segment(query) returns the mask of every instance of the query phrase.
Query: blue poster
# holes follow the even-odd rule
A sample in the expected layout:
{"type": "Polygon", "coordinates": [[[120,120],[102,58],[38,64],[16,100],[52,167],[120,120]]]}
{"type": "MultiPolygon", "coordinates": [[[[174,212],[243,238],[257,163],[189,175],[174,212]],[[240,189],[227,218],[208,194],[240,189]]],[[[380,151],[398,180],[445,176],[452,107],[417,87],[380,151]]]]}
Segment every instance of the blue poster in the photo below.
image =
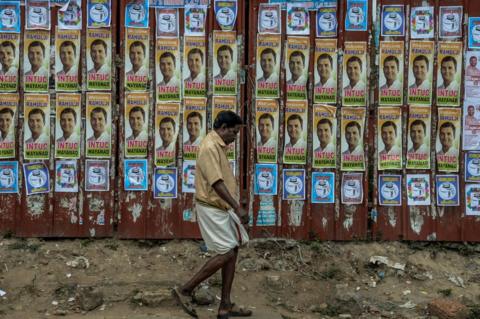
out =
{"type": "Polygon", "coordinates": [[[379,175],[378,184],[378,188],[379,204],[383,206],[401,206],[402,200],[401,184],[402,180],[402,175],[379,175]]]}
{"type": "Polygon", "coordinates": [[[187,193],[195,193],[195,182],[196,162],[194,161],[185,161],[183,162],[182,171],[182,192],[187,193]]]}
{"type": "Polygon", "coordinates": [[[283,169],[283,200],[305,200],[305,169],[283,169]]]}
{"type": "Polygon", "coordinates": [[[277,195],[278,181],[278,173],[277,164],[256,164],[255,166],[254,195],[277,195]]]}
{"type": "Polygon", "coordinates": [[[274,197],[270,196],[261,196],[260,198],[258,216],[257,214],[256,225],[259,226],[276,226],[277,215],[275,206],[274,201],[274,197]]]}
{"type": "Polygon", "coordinates": [[[384,5],[382,9],[381,28],[381,36],[405,36],[405,22],[404,5],[384,5]]]}
{"type": "Polygon", "coordinates": [[[215,14],[216,20],[222,30],[226,31],[230,31],[234,28],[237,16],[237,0],[229,0],[225,1],[219,0],[215,0],[215,14]]]}
{"type": "Polygon", "coordinates": [[[111,23],[111,0],[87,0],[88,25],[88,29],[89,28],[110,27],[111,23]]]}
{"type": "Polygon", "coordinates": [[[0,4],[0,32],[20,33],[21,25],[20,5],[20,1],[2,1],[0,4]]]}
{"type": "Polygon", "coordinates": [[[78,192],[78,187],[77,164],[77,160],[57,160],[55,164],[55,192],[78,192]]]}
{"type": "Polygon", "coordinates": [[[367,31],[368,21],[368,4],[367,0],[347,0],[347,7],[345,21],[345,31],[367,31]]]}
{"type": "Polygon", "coordinates": [[[337,5],[335,2],[334,5],[330,7],[322,7],[318,9],[316,17],[316,36],[321,38],[332,37],[337,37],[337,29],[338,25],[337,18],[337,5]]]}
{"type": "Polygon", "coordinates": [[[471,49],[479,49],[480,47],[480,17],[469,17],[468,30],[468,47],[471,49]]]}
{"type": "Polygon", "coordinates": [[[127,191],[144,191],[148,189],[148,178],[147,159],[124,159],[124,189],[127,191]]]}
{"type": "Polygon", "coordinates": [[[164,168],[156,167],[154,175],[154,198],[177,198],[177,167],[168,168],[164,168]]]}
{"type": "Polygon", "coordinates": [[[126,5],[125,12],[125,26],[133,28],[149,28],[149,4],[148,0],[132,0],[126,5]]]}
{"type": "Polygon", "coordinates": [[[25,179],[26,190],[27,196],[35,194],[48,193],[50,189],[50,180],[49,171],[46,164],[37,162],[39,163],[27,163],[23,164],[24,175],[25,179]]]}
{"type": "Polygon", "coordinates": [[[459,180],[458,175],[436,175],[436,188],[437,202],[437,206],[459,206],[459,180]]]}
{"type": "Polygon", "coordinates": [[[0,193],[18,193],[19,189],[18,188],[18,161],[2,161],[0,164],[0,193]]]}
{"type": "Polygon", "coordinates": [[[467,152],[465,155],[465,182],[480,182],[480,152],[467,152]]]}
{"type": "Polygon", "coordinates": [[[335,203],[335,173],[331,172],[312,172],[312,178],[311,203],[335,203]]]}

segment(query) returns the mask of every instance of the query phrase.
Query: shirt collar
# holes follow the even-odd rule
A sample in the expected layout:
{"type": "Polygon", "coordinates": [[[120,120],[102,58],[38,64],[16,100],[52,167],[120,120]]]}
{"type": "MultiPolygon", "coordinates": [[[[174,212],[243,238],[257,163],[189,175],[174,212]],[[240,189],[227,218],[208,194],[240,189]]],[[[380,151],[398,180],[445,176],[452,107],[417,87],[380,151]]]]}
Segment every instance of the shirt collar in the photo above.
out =
{"type": "Polygon", "coordinates": [[[215,130],[213,130],[211,131],[212,135],[212,140],[218,144],[222,147],[226,147],[227,146],[223,140],[215,130]]]}

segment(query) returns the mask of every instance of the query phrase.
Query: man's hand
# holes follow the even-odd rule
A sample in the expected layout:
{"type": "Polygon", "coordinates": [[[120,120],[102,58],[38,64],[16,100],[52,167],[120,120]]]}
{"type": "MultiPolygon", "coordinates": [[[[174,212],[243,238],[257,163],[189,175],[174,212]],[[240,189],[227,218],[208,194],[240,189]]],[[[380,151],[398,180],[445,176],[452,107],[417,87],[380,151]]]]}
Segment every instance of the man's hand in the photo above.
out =
{"type": "Polygon", "coordinates": [[[244,225],[248,225],[249,221],[249,217],[248,213],[244,208],[240,207],[239,206],[236,210],[235,208],[235,212],[240,219],[241,223],[244,225]]]}

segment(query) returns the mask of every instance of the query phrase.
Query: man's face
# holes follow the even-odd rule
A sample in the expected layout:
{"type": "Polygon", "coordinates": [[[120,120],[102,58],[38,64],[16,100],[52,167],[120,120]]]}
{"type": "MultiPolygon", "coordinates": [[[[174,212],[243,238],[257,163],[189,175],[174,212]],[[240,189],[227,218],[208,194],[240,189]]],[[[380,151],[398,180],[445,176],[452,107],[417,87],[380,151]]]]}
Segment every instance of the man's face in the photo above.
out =
{"type": "Polygon", "coordinates": [[[472,67],[476,67],[477,63],[477,58],[473,56],[470,58],[470,64],[472,67]]]}
{"type": "Polygon", "coordinates": [[[224,132],[222,137],[224,141],[227,145],[233,143],[235,140],[236,139],[241,127],[241,125],[236,125],[233,127],[229,128],[225,128],[224,132]]]}
{"type": "Polygon", "coordinates": [[[12,47],[10,46],[5,46],[7,47],[0,46],[0,62],[4,68],[9,68],[13,64],[15,57],[15,53],[12,47]]]}
{"type": "Polygon", "coordinates": [[[37,68],[41,67],[42,63],[43,63],[44,55],[41,47],[39,46],[31,46],[28,50],[28,58],[30,63],[32,67],[37,67],[37,68]]]}
{"type": "Polygon", "coordinates": [[[441,64],[441,74],[444,81],[449,83],[453,81],[455,76],[456,71],[455,68],[455,63],[454,65],[453,61],[446,61],[441,64]]]}
{"type": "Polygon", "coordinates": [[[474,107],[468,107],[468,110],[467,111],[469,116],[474,116],[475,111],[474,107]]]}
{"type": "Polygon", "coordinates": [[[175,64],[172,58],[170,57],[165,57],[160,59],[160,70],[164,78],[165,78],[169,79],[173,77],[175,69],[175,64]]]}
{"type": "Polygon", "coordinates": [[[428,70],[428,66],[425,60],[418,60],[420,61],[415,61],[413,64],[413,73],[416,80],[420,81],[424,81],[427,77],[428,70]]]}
{"type": "Polygon", "coordinates": [[[443,127],[445,128],[441,128],[439,133],[440,141],[440,142],[444,148],[449,149],[453,144],[455,137],[455,135],[453,129],[450,127],[443,127]]]}
{"type": "Polygon", "coordinates": [[[425,133],[422,125],[414,125],[411,127],[410,136],[413,144],[419,145],[423,144],[425,133]]]}
{"type": "Polygon", "coordinates": [[[9,113],[4,113],[0,114],[0,130],[4,136],[5,135],[8,134],[9,131],[12,123],[13,122],[13,118],[11,114],[9,113]]]}
{"type": "Polygon", "coordinates": [[[355,126],[351,126],[353,127],[349,127],[346,129],[346,133],[345,135],[347,143],[350,147],[356,147],[358,144],[360,140],[360,133],[357,127],[355,126]]]}
{"type": "Polygon", "coordinates": [[[287,131],[289,136],[291,140],[295,140],[296,141],[300,139],[301,138],[302,128],[303,130],[301,123],[298,119],[292,119],[294,120],[289,120],[287,123],[287,131]]]}
{"type": "Polygon", "coordinates": [[[356,61],[352,61],[354,62],[347,63],[347,75],[350,81],[356,83],[360,81],[361,73],[362,72],[361,69],[360,63],[356,61]]]}
{"type": "Polygon", "coordinates": [[[397,65],[395,61],[388,61],[384,63],[384,65],[383,69],[384,75],[387,81],[392,82],[396,80],[397,78],[398,70],[397,65]]]}
{"type": "Polygon", "coordinates": [[[268,76],[272,74],[274,72],[275,64],[275,59],[273,54],[269,53],[265,54],[262,54],[261,57],[260,63],[264,76],[268,76]]]}
{"type": "Polygon", "coordinates": [[[96,45],[92,46],[90,54],[93,62],[98,65],[103,65],[105,62],[106,54],[104,46],[101,44],[96,45]]]}
{"type": "Polygon", "coordinates": [[[317,124],[317,135],[321,145],[326,145],[330,143],[331,139],[332,131],[331,133],[330,125],[327,123],[317,124]]]}
{"type": "Polygon", "coordinates": [[[188,55],[188,66],[191,73],[192,74],[196,74],[194,75],[200,74],[202,66],[202,59],[201,55],[197,53],[193,53],[188,55]]]}
{"type": "Polygon", "coordinates": [[[137,133],[143,130],[144,122],[144,120],[142,112],[138,111],[134,111],[136,112],[131,112],[129,115],[129,123],[132,130],[132,131],[137,133]]]}
{"type": "Polygon", "coordinates": [[[106,130],[105,129],[106,120],[104,115],[103,112],[93,112],[91,115],[91,119],[90,119],[92,130],[96,133],[102,133],[106,130]]]}
{"type": "Polygon", "coordinates": [[[72,46],[65,46],[60,49],[60,58],[64,68],[70,68],[74,65],[75,61],[75,52],[72,46]]]}
{"type": "Polygon", "coordinates": [[[187,130],[191,140],[198,137],[200,134],[202,124],[199,117],[195,116],[194,117],[190,117],[187,121],[187,130]]]}
{"type": "Polygon", "coordinates": [[[217,56],[217,61],[219,66],[221,70],[226,72],[230,70],[232,61],[232,58],[230,54],[229,50],[221,50],[223,51],[218,51],[217,56]]]}
{"type": "Polygon", "coordinates": [[[76,124],[74,115],[71,113],[65,113],[61,115],[60,121],[60,125],[62,130],[64,134],[65,135],[69,136],[70,135],[74,132],[75,126],[76,124]]]}
{"type": "Polygon", "coordinates": [[[271,136],[273,129],[273,124],[270,119],[266,118],[262,118],[264,119],[260,119],[259,122],[258,127],[260,135],[263,140],[268,140],[271,136]]]}
{"type": "Polygon", "coordinates": [[[133,67],[140,68],[143,64],[143,63],[145,56],[143,49],[141,46],[131,46],[130,49],[129,55],[130,61],[133,67]]]}
{"type": "Polygon", "coordinates": [[[32,135],[34,135],[38,136],[42,134],[44,125],[44,121],[42,115],[40,114],[29,114],[28,120],[28,124],[32,135]]]}
{"type": "Polygon", "coordinates": [[[159,130],[160,136],[164,145],[169,145],[173,140],[175,129],[172,123],[170,122],[166,122],[161,124],[159,130]]]}
{"type": "Polygon", "coordinates": [[[395,144],[396,134],[395,130],[393,126],[389,125],[390,126],[386,126],[381,129],[381,137],[385,147],[391,147],[395,144]]]}
{"type": "Polygon", "coordinates": [[[317,71],[319,75],[322,79],[326,79],[330,78],[332,69],[329,58],[319,59],[317,66],[317,71]]]}
{"type": "Polygon", "coordinates": [[[291,56],[290,59],[289,64],[289,68],[292,75],[293,76],[297,77],[297,78],[301,76],[303,72],[304,66],[303,60],[302,60],[301,56],[291,56]]]}

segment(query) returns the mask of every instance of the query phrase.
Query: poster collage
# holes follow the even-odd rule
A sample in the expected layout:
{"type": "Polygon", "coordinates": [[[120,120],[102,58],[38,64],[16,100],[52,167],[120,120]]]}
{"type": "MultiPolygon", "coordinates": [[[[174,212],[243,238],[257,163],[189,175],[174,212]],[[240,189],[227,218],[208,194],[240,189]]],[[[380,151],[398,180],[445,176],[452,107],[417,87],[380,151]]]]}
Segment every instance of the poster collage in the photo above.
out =
{"type": "MultiPolygon", "coordinates": [[[[19,164],[14,158],[24,156],[23,172],[27,195],[51,192],[51,183],[55,192],[78,192],[79,158],[85,157],[85,191],[110,191],[110,160],[112,153],[112,109],[114,102],[112,95],[112,79],[115,75],[112,58],[112,0],[88,0],[84,9],[81,0],[63,0],[61,5],[48,0],[0,1],[0,159],[9,160],[0,162],[0,193],[19,193],[19,164]],[[16,123],[23,113],[24,120],[24,141],[17,141],[16,123]],[[49,169],[44,161],[55,157],[55,180],[51,182],[49,169]],[[51,22],[53,6],[58,6],[58,25],[53,27],[51,22]],[[85,44],[86,66],[82,61],[82,49],[85,44]],[[82,25],[83,15],[87,15],[87,26],[82,25]],[[82,127],[82,113],[85,117],[84,137],[82,127]],[[23,154],[15,154],[21,143],[23,154]],[[24,9],[27,14],[24,22],[21,13],[24,9]],[[49,89],[55,89],[55,95],[49,94],[49,89]],[[82,70],[87,76],[82,79],[82,70]]],[[[123,81],[125,89],[125,139],[119,144],[124,151],[124,189],[130,191],[147,191],[151,175],[155,198],[177,198],[177,139],[181,128],[185,138],[182,144],[183,156],[182,192],[194,192],[195,162],[199,145],[207,131],[207,56],[206,26],[208,5],[200,4],[149,8],[149,0],[133,0],[127,2],[125,10],[125,48],[123,81]],[[155,168],[153,174],[149,172],[147,161],[149,133],[147,124],[150,116],[155,119],[155,168]],[[152,77],[149,63],[150,51],[150,23],[153,18],[156,22],[155,39],[155,70],[152,77]],[[154,79],[156,105],[153,114],[149,114],[149,81],[154,79]],[[184,19],[184,37],[180,37],[179,18],[184,19]],[[184,8],[184,17],[180,17],[179,7],[184,8]]],[[[223,29],[214,32],[213,100],[212,117],[224,110],[236,110],[238,89],[237,41],[234,29],[237,15],[237,0],[214,1],[216,22],[223,29]]],[[[235,168],[235,145],[228,149],[228,156],[235,168]]]]}
{"type": "MultiPolygon", "coordinates": [[[[377,93],[375,162],[378,170],[378,203],[383,206],[402,206],[402,195],[406,195],[408,205],[460,206],[460,201],[465,200],[466,215],[480,215],[480,183],[480,159],[480,67],[476,64],[480,57],[480,17],[470,17],[464,23],[463,6],[442,6],[437,11],[432,7],[409,7],[402,5],[383,5],[381,9],[378,51],[379,76],[377,93]],[[462,150],[465,151],[465,198],[460,198],[460,170],[462,150]],[[432,182],[429,172],[434,169],[439,172],[432,182]],[[406,181],[402,181],[401,171],[407,169],[406,181]],[[463,43],[463,35],[468,39],[466,49],[463,43]],[[463,25],[467,25],[467,34],[463,34],[463,25]],[[439,67],[434,75],[434,61],[439,67]],[[402,112],[402,105],[408,105],[408,109],[402,112]],[[437,106],[434,117],[432,105],[437,106]],[[422,170],[427,172],[420,174],[413,174],[422,170]],[[430,199],[434,193],[437,200],[430,199]]],[[[342,174],[339,193],[343,204],[361,204],[363,200],[363,184],[365,168],[364,138],[368,101],[368,62],[367,42],[357,41],[345,42],[341,49],[337,42],[339,9],[336,1],[323,1],[313,9],[315,14],[309,15],[310,6],[288,2],[283,7],[275,3],[260,4],[256,48],[256,97],[255,114],[256,138],[255,195],[262,195],[260,207],[266,196],[276,195],[282,182],[282,200],[306,199],[306,170],[284,168],[280,177],[277,163],[302,165],[312,163],[310,203],[335,204],[335,174],[342,174]],[[284,145],[279,145],[279,129],[284,126],[284,145]],[[285,61],[285,78],[281,79],[281,61],[285,61]],[[313,100],[312,111],[308,113],[308,99],[313,100]],[[309,67],[313,64],[313,76],[308,80],[309,67]],[[286,40],[282,45],[282,31],[286,28],[286,40]],[[314,44],[310,39],[310,28],[315,34],[314,44]],[[285,95],[284,108],[278,101],[285,95]],[[308,83],[313,84],[313,92],[308,91],[308,83]],[[282,26],[282,15],[286,15],[285,20],[286,26],[282,26]],[[312,129],[307,131],[308,123],[312,129]]],[[[343,31],[368,31],[368,0],[347,0],[343,31]]],[[[259,220],[269,220],[273,206],[266,206],[264,219],[259,214],[259,220]]]]}

